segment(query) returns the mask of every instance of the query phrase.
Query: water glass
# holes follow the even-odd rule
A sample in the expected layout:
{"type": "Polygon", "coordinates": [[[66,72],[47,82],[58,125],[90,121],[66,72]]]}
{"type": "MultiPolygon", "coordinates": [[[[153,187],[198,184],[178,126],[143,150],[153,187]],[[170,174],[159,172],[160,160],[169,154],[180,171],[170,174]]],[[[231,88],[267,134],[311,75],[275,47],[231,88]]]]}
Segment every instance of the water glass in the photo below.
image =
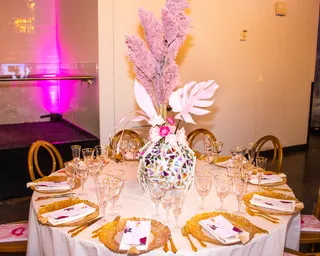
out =
{"type": "Polygon", "coordinates": [[[94,146],[94,147],[97,160],[98,159],[100,159],[105,160],[107,157],[108,150],[108,146],[106,145],[98,145],[94,146]]]}
{"type": "Polygon", "coordinates": [[[76,175],[80,181],[81,182],[81,186],[82,190],[81,195],[88,195],[83,191],[85,190],[84,185],[87,179],[88,175],[88,169],[86,164],[84,164],[81,160],[78,165],[76,169],[76,175]]]}
{"type": "Polygon", "coordinates": [[[200,209],[203,210],[204,210],[204,202],[205,198],[209,193],[212,186],[212,179],[213,175],[211,172],[207,171],[198,171],[200,172],[196,172],[196,178],[195,180],[197,191],[201,198],[201,204],[200,209]]]}
{"type": "Polygon", "coordinates": [[[94,155],[95,149],[93,148],[85,148],[81,150],[83,151],[82,152],[84,160],[84,161],[86,164],[91,161],[93,161],[94,157],[94,155]]]}
{"type": "Polygon", "coordinates": [[[240,164],[233,161],[230,161],[227,166],[227,171],[231,181],[231,193],[234,193],[234,185],[236,180],[240,177],[241,177],[241,166],[240,164]]]}
{"type": "Polygon", "coordinates": [[[65,164],[64,162],[65,167],[67,182],[70,187],[71,191],[71,193],[74,191],[72,191],[75,185],[76,173],[74,164],[70,162],[66,162],[65,164]]]}
{"type": "Polygon", "coordinates": [[[232,157],[234,161],[241,162],[242,160],[245,156],[247,149],[245,146],[235,146],[230,149],[230,150],[232,157]]]}
{"type": "Polygon", "coordinates": [[[203,140],[204,146],[204,152],[208,162],[211,162],[212,158],[213,146],[213,142],[211,138],[207,135],[205,135],[203,140]]]}
{"type": "Polygon", "coordinates": [[[232,184],[231,179],[231,178],[226,175],[220,174],[221,175],[217,175],[213,178],[215,178],[216,192],[218,196],[220,199],[220,211],[225,211],[223,207],[224,200],[230,192],[232,184]]]}
{"type": "Polygon", "coordinates": [[[102,213],[103,221],[106,221],[106,209],[108,202],[108,190],[107,179],[106,177],[102,175],[103,176],[99,176],[94,180],[95,186],[95,190],[100,208],[102,213]]]}
{"type": "Polygon", "coordinates": [[[235,190],[236,196],[236,198],[238,202],[238,209],[236,213],[239,214],[241,214],[241,210],[240,212],[242,201],[243,201],[243,197],[246,192],[247,187],[247,183],[240,178],[238,179],[237,179],[235,183],[235,187],[236,191],[235,190]]]}
{"type": "Polygon", "coordinates": [[[96,179],[101,172],[102,161],[96,159],[92,161],[87,164],[89,174],[90,174],[94,181],[96,179]]]}
{"type": "Polygon", "coordinates": [[[108,200],[111,204],[111,210],[110,215],[116,215],[118,214],[114,212],[115,208],[116,201],[118,200],[121,188],[123,184],[122,180],[118,178],[110,178],[108,175],[107,182],[107,186],[108,192],[107,196],[108,200]]]}
{"type": "Polygon", "coordinates": [[[117,204],[118,200],[124,186],[125,181],[124,177],[125,173],[123,170],[117,169],[113,169],[115,170],[110,170],[106,172],[107,177],[112,180],[114,180],[112,179],[118,180],[116,179],[121,180],[121,186],[119,190],[119,193],[115,201],[114,208],[117,209],[121,209],[122,207],[121,205],[117,204]]]}
{"type": "Polygon", "coordinates": [[[172,205],[173,199],[173,194],[171,189],[167,189],[163,188],[163,195],[161,199],[161,202],[163,207],[166,211],[166,222],[169,223],[169,211],[172,205]]]}
{"type": "Polygon", "coordinates": [[[80,159],[81,145],[72,145],[71,147],[73,160],[76,164],[77,163],[81,160],[80,159]]]}
{"type": "Polygon", "coordinates": [[[260,168],[265,170],[267,162],[267,158],[266,157],[262,157],[258,156],[256,158],[256,166],[260,168]]]}

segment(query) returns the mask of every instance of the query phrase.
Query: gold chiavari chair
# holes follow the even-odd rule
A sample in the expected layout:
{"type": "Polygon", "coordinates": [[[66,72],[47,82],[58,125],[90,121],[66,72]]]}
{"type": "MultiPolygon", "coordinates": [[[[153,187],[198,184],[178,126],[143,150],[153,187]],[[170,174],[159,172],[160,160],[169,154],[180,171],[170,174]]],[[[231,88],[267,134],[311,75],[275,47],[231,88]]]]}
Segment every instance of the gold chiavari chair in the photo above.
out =
{"type": "Polygon", "coordinates": [[[300,252],[287,248],[286,249],[285,247],[283,256],[307,256],[307,254],[300,252]]]}
{"type": "MultiPolygon", "coordinates": [[[[312,244],[311,251],[312,252],[307,254],[310,255],[320,255],[319,251],[318,253],[316,253],[314,252],[315,248],[315,244],[320,243],[320,231],[316,231],[312,232],[308,231],[301,231],[300,236],[300,243],[303,244],[312,244]]],[[[319,221],[320,219],[320,186],[319,184],[318,195],[318,200],[316,204],[315,205],[313,214],[319,221]]],[[[307,218],[307,215],[303,215],[301,216],[302,222],[306,216],[307,218]]]]}
{"type": "MultiPolygon", "coordinates": [[[[204,136],[208,136],[212,141],[216,141],[216,139],[212,132],[211,132],[208,130],[203,128],[199,128],[190,132],[187,136],[187,140],[190,148],[193,149],[193,143],[196,137],[203,135],[204,136]]],[[[203,155],[202,153],[195,150],[194,149],[195,154],[198,159],[202,159],[203,155]]]]}
{"type": "Polygon", "coordinates": [[[47,150],[51,157],[52,161],[52,166],[51,173],[55,171],[64,167],[62,158],[58,150],[50,143],[46,141],[42,140],[37,140],[39,141],[34,142],[30,148],[28,154],[28,162],[29,174],[32,181],[36,179],[34,168],[34,166],[36,170],[40,177],[44,177],[45,176],[41,170],[39,166],[38,159],[38,154],[39,148],[43,147],[43,148],[47,150]]]}
{"type": "MultiPolygon", "coordinates": [[[[0,242],[0,252],[3,253],[23,252],[26,252],[27,248],[27,241],[14,241],[10,242],[0,242]]],[[[17,222],[13,222],[12,224],[26,224],[29,222],[25,221],[21,221],[17,222]]],[[[9,224],[11,223],[7,223],[5,224],[9,224]]]]}
{"type": "Polygon", "coordinates": [[[261,138],[255,143],[256,151],[256,156],[260,156],[260,153],[262,148],[267,142],[271,142],[273,146],[273,151],[272,166],[274,166],[273,171],[280,172],[282,164],[283,155],[283,151],[282,146],[280,140],[276,137],[272,135],[266,135],[261,138]]]}
{"type": "MultiPolygon", "coordinates": [[[[117,146],[122,138],[127,137],[127,136],[132,139],[134,139],[138,141],[141,147],[143,147],[145,144],[143,140],[139,135],[139,134],[131,130],[127,129],[123,130],[121,130],[114,135],[111,140],[110,145],[110,149],[112,150],[116,150],[117,146]]],[[[118,153],[116,157],[117,158],[122,158],[121,153],[118,153]]]]}

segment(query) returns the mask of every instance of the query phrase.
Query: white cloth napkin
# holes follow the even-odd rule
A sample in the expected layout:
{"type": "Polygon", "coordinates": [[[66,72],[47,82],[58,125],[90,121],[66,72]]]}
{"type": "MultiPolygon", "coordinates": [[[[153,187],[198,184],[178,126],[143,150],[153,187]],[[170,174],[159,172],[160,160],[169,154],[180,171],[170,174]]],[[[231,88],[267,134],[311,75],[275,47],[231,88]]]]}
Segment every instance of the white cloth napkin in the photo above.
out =
{"type": "MultiPolygon", "coordinates": [[[[269,175],[263,174],[261,180],[261,184],[270,184],[280,182],[283,180],[279,175],[273,174],[269,175]]],[[[256,175],[252,175],[249,180],[249,183],[256,185],[258,184],[258,179],[256,175]]]]}
{"type": "Polygon", "coordinates": [[[223,243],[226,244],[236,243],[243,240],[239,238],[242,236],[247,237],[248,239],[244,239],[247,241],[249,240],[249,234],[248,232],[241,230],[238,228],[234,226],[225,218],[221,215],[216,216],[216,217],[203,220],[199,222],[202,227],[204,228],[218,240],[223,243]]]}
{"type": "Polygon", "coordinates": [[[274,198],[266,197],[256,194],[254,194],[250,201],[251,204],[254,205],[266,208],[277,210],[285,212],[293,212],[295,209],[295,200],[276,199],[274,198]]]}
{"type": "Polygon", "coordinates": [[[62,182],[56,182],[44,181],[41,181],[37,182],[31,182],[27,184],[27,187],[31,186],[35,186],[35,189],[39,191],[56,191],[69,190],[70,188],[70,187],[66,181],[62,182]],[[31,183],[33,184],[30,184],[31,183]]]}
{"type": "Polygon", "coordinates": [[[82,218],[92,213],[96,210],[95,208],[91,207],[84,203],[80,203],[75,205],[51,212],[46,213],[41,216],[49,219],[47,221],[53,225],[56,225],[74,221],[82,218]]]}
{"type": "Polygon", "coordinates": [[[126,225],[121,241],[120,246],[120,250],[128,250],[132,247],[130,246],[134,246],[139,250],[146,250],[148,247],[149,237],[151,229],[151,221],[127,221],[126,225]]]}
{"type": "Polygon", "coordinates": [[[26,241],[28,238],[28,223],[21,223],[19,224],[6,224],[0,225],[0,242],[5,242],[22,241],[26,241]]]}

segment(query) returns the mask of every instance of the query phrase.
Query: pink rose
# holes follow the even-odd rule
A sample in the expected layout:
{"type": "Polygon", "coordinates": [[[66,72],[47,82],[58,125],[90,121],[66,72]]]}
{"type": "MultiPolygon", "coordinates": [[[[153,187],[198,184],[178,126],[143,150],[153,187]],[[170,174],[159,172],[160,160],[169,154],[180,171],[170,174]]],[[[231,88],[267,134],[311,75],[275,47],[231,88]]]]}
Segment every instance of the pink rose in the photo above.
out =
{"type": "Polygon", "coordinates": [[[161,127],[160,128],[159,134],[162,138],[163,137],[167,136],[170,132],[170,128],[167,126],[163,126],[161,127]]]}
{"type": "Polygon", "coordinates": [[[168,117],[167,118],[167,121],[172,127],[175,123],[174,118],[168,117]]]}

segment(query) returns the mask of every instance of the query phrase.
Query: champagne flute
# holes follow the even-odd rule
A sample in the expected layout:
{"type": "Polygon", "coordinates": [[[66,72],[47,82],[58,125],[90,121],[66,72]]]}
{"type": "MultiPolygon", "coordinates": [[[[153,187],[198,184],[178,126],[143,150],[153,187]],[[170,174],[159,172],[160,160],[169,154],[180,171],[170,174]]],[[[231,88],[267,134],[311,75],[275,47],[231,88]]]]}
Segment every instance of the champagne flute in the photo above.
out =
{"type": "Polygon", "coordinates": [[[95,149],[93,148],[85,148],[81,150],[83,151],[82,152],[84,160],[84,161],[87,165],[89,161],[90,162],[93,161],[94,157],[94,155],[95,149]]]}
{"type": "Polygon", "coordinates": [[[64,162],[66,172],[67,182],[70,187],[71,192],[73,195],[73,189],[75,185],[76,173],[74,167],[75,167],[73,163],[71,162],[66,162],[65,164],[64,162]]]}
{"type": "Polygon", "coordinates": [[[182,210],[184,202],[185,196],[185,192],[183,188],[175,188],[172,190],[173,202],[173,211],[175,218],[175,224],[174,229],[180,229],[179,225],[178,224],[180,215],[182,212],[182,210]]]}
{"type": "Polygon", "coordinates": [[[108,202],[108,191],[107,180],[106,176],[100,175],[102,176],[98,176],[94,181],[95,185],[95,189],[99,205],[100,208],[102,213],[103,220],[105,223],[106,219],[106,209],[108,202]]]}
{"type": "Polygon", "coordinates": [[[218,196],[220,199],[220,211],[225,211],[223,207],[224,199],[226,198],[230,191],[231,187],[231,180],[229,176],[222,174],[220,174],[215,176],[216,192],[218,196]]]}
{"type": "Polygon", "coordinates": [[[256,151],[256,144],[251,142],[252,143],[248,143],[248,156],[249,164],[251,165],[253,162],[255,157],[256,151]]]}
{"type": "Polygon", "coordinates": [[[214,157],[213,161],[215,162],[218,158],[219,157],[221,152],[223,148],[223,142],[219,141],[214,141],[213,143],[212,141],[213,148],[213,152],[214,156],[212,157],[214,157]]]}
{"type": "Polygon", "coordinates": [[[239,163],[235,163],[234,161],[230,161],[227,166],[228,176],[230,177],[231,183],[231,193],[234,193],[234,188],[235,180],[241,176],[241,168],[239,163]]]}
{"type": "Polygon", "coordinates": [[[261,187],[261,183],[262,177],[264,173],[267,161],[267,159],[268,158],[264,157],[257,156],[256,159],[256,166],[260,169],[257,169],[257,173],[258,185],[260,189],[261,187]]]}
{"type": "Polygon", "coordinates": [[[240,215],[241,214],[242,214],[240,210],[241,209],[241,205],[243,200],[243,197],[246,191],[247,187],[247,183],[240,178],[238,178],[235,183],[236,193],[236,198],[238,202],[238,209],[236,213],[240,215]]]}
{"type": "Polygon", "coordinates": [[[76,169],[76,174],[79,179],[81,183],[81,187],[82,193],[81,191],[80,195],[84,196],[86,195],[84,185],[87,179],[88,175],[88,168],[86,164],[82,161],[80,161],[76,169]]]}
{"type": "Polygon", "coordinates": [[[201,198],[201,204],[200,209],[203,210],[204,210],[204,203],[205,197],[209,194],[212,184],[212,179],[213,175],[211,172],[207,171],[199,171],[201,172],[196,172],[196,178],[195,180],[197,191],[201,198]]]}
{"type": "Polygon", "coordinates": [[[151,199],[155,204],[156,211],[155,216],[156,219],[159,219],[159,204],[163,195],[164,191],[163,192],[162,182],[163,184],[166,180],[164,178],[152,177],[147,180],[148,188],[151,199]]]}
{"type": "Polygon", "coordinates": [[[207,162],[210,163],[212,160],[213,144],[213,142],[211,138],[207,135],[205,135],[203,140],[204,146],[204,150],[207,162]]]}

